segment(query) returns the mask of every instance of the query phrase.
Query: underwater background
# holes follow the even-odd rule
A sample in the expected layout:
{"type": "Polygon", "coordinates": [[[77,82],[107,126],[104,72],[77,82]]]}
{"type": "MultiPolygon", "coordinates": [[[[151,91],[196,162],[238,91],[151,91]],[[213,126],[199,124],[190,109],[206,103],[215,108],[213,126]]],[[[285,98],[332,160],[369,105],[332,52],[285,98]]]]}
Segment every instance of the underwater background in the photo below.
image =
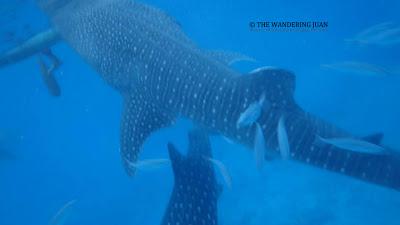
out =
{"type": "MultiPolygon", "coordinates": [[[[169,166],[148,170],[138,171],[134,178],[128,177],[122,167],[119,151],[120,118],[122,101],[120,96],[110,87],[64,42],[54,46],[53,51],[64,62],[56,74],[63,91],[61,97],[55,98],[49,95],[42,81],[36,58],[32,57],[20,63],[0,69],[0,152],[6,151],[8,155],[0,155],[0,225],[47,224],[62,206],[72,200],[77,200],[64,224],[105,224],[109,225],[138,224],[160,224],[173,186],[173,174],[169,166]]],[[[235,68],[244,73],[261,66],[276,66],[294,71],[297,80],[295,98],[303,108],[357,135],[364,136],[377,132],[385,133],[384,144],[400,150],[399,126],[400,122],[400,46],[351,46],[344,40],[373,25],[388,21],[400,22],[400,0],[379,1],[337,1],[251,0],[247,1],[207,0],[201,1],[149,0],[145,2],[164,10],[182,24],[182,28],[201,48],[231,50],[251,56],[258,61],[235,64],[235,68]],[[319,32],[254,32],[249,29],[249,22],[265,20],[302,20],[329,21],[329,29],[319,32]],[[325,69],[320,65],[339,61],[362,61],[389,67],[399,75],[383,77],[353,75],[325,69]]],[[[295,162],[278,160],[267,161],[261,172],[256,169],[252,152],[240,145],[227,142],[222,138],[216,136],[211,138],[214,157],[224,163],[231,173],[233,183],[231,189],[224,187],[219,203],[220,225],[268,224],[285,225],[331,225],[376,224],[399,225],[400,192],[295,162]]],[[[0,33],[4,38],[0,44],[0,50],[3,51],[18,44],[9,40],[11,34],[23,40],[48,27],[48,21],[32,1],[0,0],[0,33]]],[[[168,158],[166,144],[171,141],[181,150],[186,149],[189,121],[182,119],[175,126],[158,131],[147,140],[141,158],[168,158]]]]}

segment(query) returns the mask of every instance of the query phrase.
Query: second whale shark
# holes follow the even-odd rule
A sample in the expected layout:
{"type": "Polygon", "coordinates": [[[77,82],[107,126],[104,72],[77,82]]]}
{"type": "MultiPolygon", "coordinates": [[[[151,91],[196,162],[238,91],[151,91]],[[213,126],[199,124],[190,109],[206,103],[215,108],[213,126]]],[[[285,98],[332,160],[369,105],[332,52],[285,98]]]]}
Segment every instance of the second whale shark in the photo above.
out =
{"type": "Polygon", "coordinates": [[[168,205],[161,223],[162,225],[179,224],[190,224],[194,225],[209,224],[218,225],[218,209],[217,205],[219,196],[222,190],[221,186],[217,182],[213,166],[213,164],[207,159],[212,157],[210,142],[206,132],[199,130],[194,130],[189,132],[189,148],[185,157],[171,144],[167,144],[175,178],[174,187],[168,205]]]}

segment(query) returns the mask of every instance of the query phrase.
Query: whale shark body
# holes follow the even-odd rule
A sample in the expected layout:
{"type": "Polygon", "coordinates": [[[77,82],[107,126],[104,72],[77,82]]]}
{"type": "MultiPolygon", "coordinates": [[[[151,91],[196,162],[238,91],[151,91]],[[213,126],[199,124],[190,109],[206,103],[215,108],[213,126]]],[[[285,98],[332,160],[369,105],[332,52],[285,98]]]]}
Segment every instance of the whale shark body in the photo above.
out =
{"type": "Polygon", "coordinates": [[[211,158],[211,149],[209,140],[205,132],[198,130],[189,132],[189,147],[186,157],[180,154],[178,150],[171,144],[167,145],[174,173],[175,181],[171,196],[161,224],[163,225],[178,224],[190,224],[194,225],[209,224],[218,225],[218,213],[217,202],[221,190],[219,184],[217,183],[213,165],[207,158],[211,158]]]}
{"type": "MultiPolygon", "coordinates": [[[[268,68],[261,68],[245,75],[241,74],[229,67],[228,62],[221,53],[207,51],[199,48],[182,31],[180,25],[164,12],[145,4],[128,0],[38,0],[39,5],[49,17],[56,32],[90,64],[106,82],[118,91],[123,97],[124,106],[121,123],[121,154],[127,173],[133,175],[135,171],[128,164],[137,161],[142,145],[151,134],[161,128],[172,125],[177,117],[185,117],[204,127],[217,132],[240,143],[251,146],[255,137],[254,125],[243,128],[236,128],[237,120],[250,104],[259,100],[260,95],[265,94],[265,107],[256,122],[260,125],[269,149],[277,150],[278,144],[276,128],[280,117],[284,117],[289,141],[291,158],[309,164],[400,190],[400,160],[390,155],[373,155],[334,149],[332,145],[320,146],[315,144],[316,135],[324,137],[352,137],[352,135],[306,112],[298,106],[293,97],[295,89],[295,77],[293,73],[282,69],[268,68]]],[[[380,144],[380,137],[373,140],[376,144],[380,144]]]]}

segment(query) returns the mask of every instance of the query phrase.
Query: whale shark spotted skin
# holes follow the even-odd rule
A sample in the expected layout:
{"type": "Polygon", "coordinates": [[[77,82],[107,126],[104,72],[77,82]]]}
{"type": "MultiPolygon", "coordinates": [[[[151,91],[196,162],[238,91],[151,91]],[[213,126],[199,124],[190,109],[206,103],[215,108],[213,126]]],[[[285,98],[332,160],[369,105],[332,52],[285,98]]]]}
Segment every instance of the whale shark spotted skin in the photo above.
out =
{"type": "Polygon", "coordinates": [[[315,146],[315,135],[326,137],[351,137],[353,136],[317,118],[301,109],[294,100],[295,80],[293,73],[285,70],[273,68],[262,68],[243,76],[228,66],[225,61],[208,52],[197,47],[182,31],[180,25],[159,9],[132,0],[38,0],[39,5],[50,18],[53,26],[65,41],[81,55],[100,75],[103,79],[123,96],[124,105],[121,126],[121,153],[127,172],[131,175],[135,174],[128,164],[137,161],[142,145],[149,136],[158,129],[172,125],[177,117],[182,116],[190,119],[201,126],[217,132],[240,143],[251,146],[254,139],[254,125],[240,129],[236,128],[236,122],[240,115],[244,111],[263,94],[268,105],[256,121],[262,129],[268,149],[277,149],[278,145],[276,128],[280,117],[284,116],[290,148],[290,158],[372,182],[400,190],[400,164],[398,159],[390,156],[377,156],[342,150],[338,151],[332,146],[315,146]]]}
{"type": "Polygon", "coordinates": [[[208,159],[212,157],[209,139],[205,133],[199,130],[189,132],[189,146],[187,156],[181,155],[177,149],[172,144],[168,144],[168,148],[175,179],[173,190],[167,207],[161,225],[183,224],[199,225],[206,224],[213,225],[218,225],[218,217],[217,202],[221,190],[219,184],[217,183],[213,165],[208,159]]]}

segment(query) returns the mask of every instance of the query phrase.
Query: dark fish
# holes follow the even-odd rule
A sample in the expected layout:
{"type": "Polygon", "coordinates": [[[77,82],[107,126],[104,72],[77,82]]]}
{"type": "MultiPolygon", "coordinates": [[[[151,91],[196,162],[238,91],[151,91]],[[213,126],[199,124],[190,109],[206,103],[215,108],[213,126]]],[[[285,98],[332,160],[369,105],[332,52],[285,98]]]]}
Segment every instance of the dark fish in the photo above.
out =
{"type": "Polygon", "coordinates": [[[44,83],[47,88],[47,89],[51,95],[57,97],[61,95],[61,92],[60,87],[58,83],[53,74],[55,67],[54,65],[49,68],[47,66],[42,57],[39,57],[38,62],[39,64],[42,77],[44,83]]]}

